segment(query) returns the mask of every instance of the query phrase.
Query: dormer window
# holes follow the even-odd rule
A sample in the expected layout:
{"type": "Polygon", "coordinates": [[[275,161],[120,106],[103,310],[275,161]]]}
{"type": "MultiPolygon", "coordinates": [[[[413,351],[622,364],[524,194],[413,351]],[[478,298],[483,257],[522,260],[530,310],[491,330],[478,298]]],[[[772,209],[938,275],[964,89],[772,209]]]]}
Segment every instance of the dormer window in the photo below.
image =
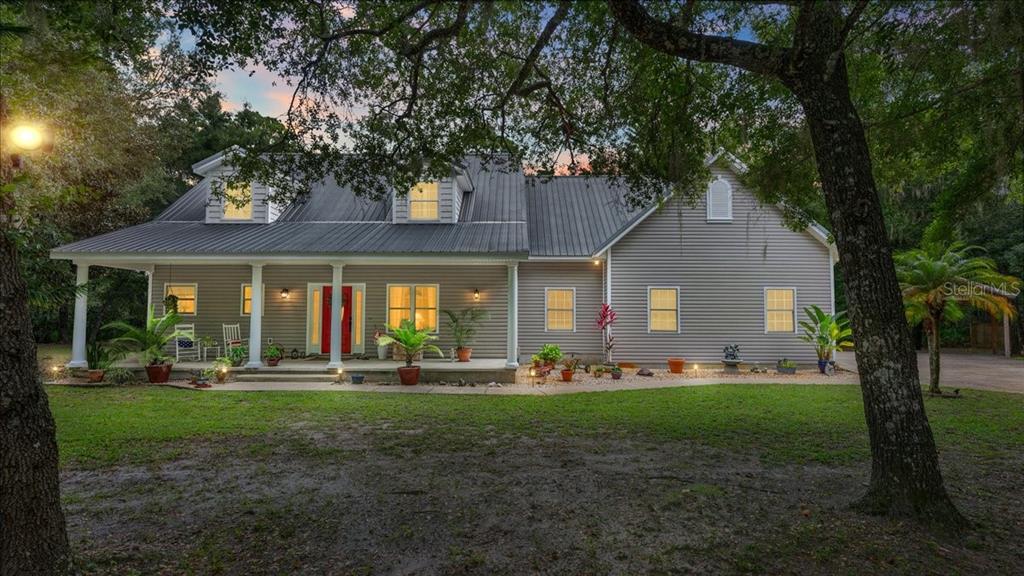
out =
{"type": "Polygon", "coordinates": [[[720,177],[710,183],[707,194],[707,220],[712,221],[731,221],[733,217],[732,212],[732,188],[729,182],[720,177]]]}
{"type": "Polygon", "coordinates": [[[229,186],[225,191],[224,208],[223,216],[225,220],[252,220],[253,216],[253,201],[252,188],[249,184],[229,186]]]}
{"type": "Polygon", "coordinates": [[[408,195],[409,207],[409,220],[414,221],[435,221],[439,220],[439,182],[422,182],[414,186],[408,195]]]}

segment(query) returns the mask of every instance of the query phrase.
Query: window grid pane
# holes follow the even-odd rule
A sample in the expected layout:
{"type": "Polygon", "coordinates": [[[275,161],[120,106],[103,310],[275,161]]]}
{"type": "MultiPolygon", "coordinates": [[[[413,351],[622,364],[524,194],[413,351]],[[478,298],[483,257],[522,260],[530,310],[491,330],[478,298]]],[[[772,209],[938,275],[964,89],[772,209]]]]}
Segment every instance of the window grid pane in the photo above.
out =
{"type": "Polygon", "coordinates": [[[251,285],[243,285],[242,292],[242,310],[243,314],[251,314],[251,304],[252,296],[251,285]]]}
{"type": "Polygon", "coordinates": [[[241,220],[248,220],[252,218],[252,197],[251,186],[245,186],[243,187],[231,187],[225,193],[226,197],[224,200],[224,218],[230,220],[234,219],[241,220]],[[246,203],[240,206],[236,206],[230,199],[239,199],[246,200],[246,203]]]}
{"type": "Polygon", "coordinates": [[[765,312],[766,332],[793,332],[795,328],[794,314],[795,304],[795,291],[791,289],[767,289],[765,303],[766,308],[765,312]]]}
{"type": "Polygon", "coordinates": [[[570,331],[574,330],[574,291],[570,289],[549,289],[546,293],[547,330],[552,331],[562,330],[563,331],[570,331]]]}
{"type": "Polygon", "coordinates": [[[678,332],[678,290],[673,288],[651,288],[649,295],[649,330],[653,332],[678,332]]]}
{"type": "Polygon", "coordinates": [[[177,309],[180,314],[194,314],[196,309],[196,287],[191,285],[168,285],[166,291],[165,297],[172,295],[178,297],[177,309]]]}
{"type": "Polygon", "coordinates": [[[412,320],[417,329],[438,332],[438,287],[434,285],[393,285],[388,288],[388,326],[398,327],[403,320],[412,320]]]}
{"type": "Polygon", "coordinates": [[[409,192],[409,218],[412,220],[437,220],[439,216],[438,182],[430,182],[428,183],[419,183],[409,192]]]}

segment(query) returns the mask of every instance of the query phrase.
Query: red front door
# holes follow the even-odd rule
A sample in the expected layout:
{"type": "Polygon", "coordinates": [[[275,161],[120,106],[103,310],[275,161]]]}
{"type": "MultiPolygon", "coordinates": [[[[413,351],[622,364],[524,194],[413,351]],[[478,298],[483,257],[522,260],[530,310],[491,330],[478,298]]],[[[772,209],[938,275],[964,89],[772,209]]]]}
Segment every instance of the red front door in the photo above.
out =
{"type": "MultiPolygon", "coordinates": [[[[342,293],[342,315],[341,319],[342,353],[351,353],[352,318],[351,314],[352,286],[343,286],[342,293]]],[[[330,354],[331,335],[330,326],[331,327],[332,287],[328,285],[323,287],[322,294],[322,315],[321,354],[330,354]]]]}

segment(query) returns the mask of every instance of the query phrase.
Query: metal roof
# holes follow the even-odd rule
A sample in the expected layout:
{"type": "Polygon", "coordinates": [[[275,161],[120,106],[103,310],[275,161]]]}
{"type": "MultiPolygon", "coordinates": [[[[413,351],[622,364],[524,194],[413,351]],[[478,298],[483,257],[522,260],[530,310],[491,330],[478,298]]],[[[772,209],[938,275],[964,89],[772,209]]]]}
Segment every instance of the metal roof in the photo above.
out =
{"type": "Polygon", "coordinates": [[[596,253],[601,246],[634,218],[640,211],[629,210],[625,201],[625,188],[604,177],[538,177],[527,178],[526,189],[530,251],[531,256],[548,257],[588,257],[596,253]]]}
{"type": "Polygon", "coordinates": [[[379,222],[277,222],[269,224],[206,224],[202,222],[154,221],[61,246],[53,251],[55,256],[72,256],[88,254],[161,255],[195,254],[200,255],[262,255],[449,254],[526,255],[528,248],[526,223],[395,224],[379,222]]]}
{"type": "MultiPolygon", "coordinates": [[[[89,254],[148,255],[394,255],[398,254],[530,256],[544,258],[587,258],[599,253],[650,214],[651,210],[630,209],[625,201],[626,187],[618,181],[601,177],[525,176],[520,168],[499,158],[487,163],[477,156],[466,157],[463,168],[474,190],[465,192],[458,224],[391,224],[391,199],[367,200],[329,178],[312,188],[306,200],[287,207],[275,222],[269,224],[205,223],[209,183],[205,179],[182,196],[152,222],[76,242],[54,249],[53,256],[66,257],[89,254]]],[[[813,226],[808,230],[822,241],[828,243],[825,234],[813,226]]]]}
{"type": "Polygon", "coordinates": [[[308,197],[285,208],[278,220],[287,222],[314,221],[371,221],[376,222],[391,221],[391,198],[373,200],[355,195],[349,187],[342,187],[331,176],[327,179],[313,186],[308,197]]]}

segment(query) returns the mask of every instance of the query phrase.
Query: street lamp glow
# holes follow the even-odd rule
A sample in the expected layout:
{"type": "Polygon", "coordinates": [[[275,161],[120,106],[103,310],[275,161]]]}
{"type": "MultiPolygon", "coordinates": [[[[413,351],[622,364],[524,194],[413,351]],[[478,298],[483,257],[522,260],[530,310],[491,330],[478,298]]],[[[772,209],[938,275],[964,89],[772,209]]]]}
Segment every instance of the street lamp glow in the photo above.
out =
{"type": "Polygon", "coordinates": [[[43,144],[43,133],[38,127],[27,124],[17,125],[11,129],[10,134],[11,139],[14,146],[25,151],[32,151],[37,149],[43,144]]]}

